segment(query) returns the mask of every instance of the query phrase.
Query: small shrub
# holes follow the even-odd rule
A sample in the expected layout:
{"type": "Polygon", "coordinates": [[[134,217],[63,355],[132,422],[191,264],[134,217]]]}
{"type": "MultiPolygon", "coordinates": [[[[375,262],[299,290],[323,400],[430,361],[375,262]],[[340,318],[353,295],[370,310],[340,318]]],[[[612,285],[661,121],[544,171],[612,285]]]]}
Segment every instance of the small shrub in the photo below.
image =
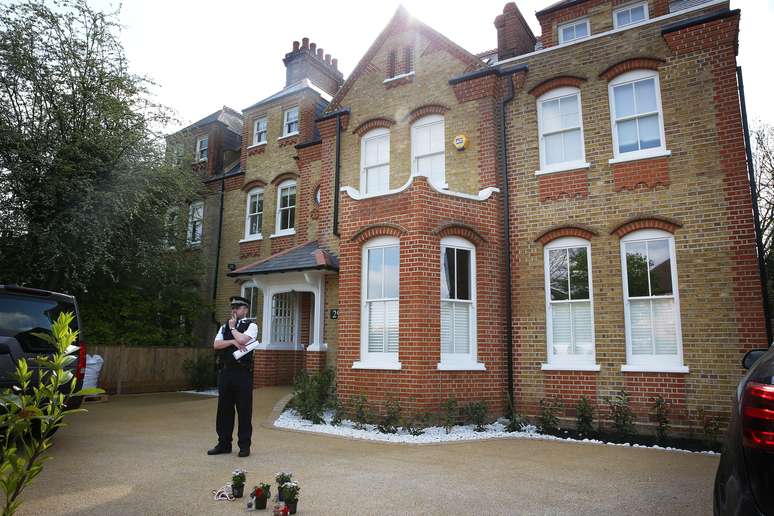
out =
{"type": "Polygon", "coordinates": [[[634,422],[634,417],[629,402],[628,394],[625,390],[621,390],[615,397],[605,397],[605,401],[610,410],[610,414],[615,432],[623,437],[631,436],[635,433],[634,422]]]}
{"type": "Polygon", "coordinates": [[[593,414],[594,410],[589,400],[586,396],[581,396],[576,406],[576,428],[579,433],[583,435],[590,435],[594,433],[593,422],[593,414]]]}
{"type": "Polygon", "coordinates": [[[186,378],[191,387],[197,391],[202,391],[213,387],[217,385],[217,380],[215,368],[214,353],[201,353],[193,359],[187,359],[183,361],[183,367],[186,378]]]}
{"type": "Polygon", "coordinates": [[[720,435],[720,420],[717,416],[707,415],[702,407],[698,412],[699,418],[702,425],[704,439],[706,446],[712,447],[717,444],[719,433],[720,435]]]}
{"type": "Polygon", "coordinates": [[[465,409],[468,420],[472,422],[475,426],[474,430],[477,432],[481,432],[485,431],[485,425],[488,412],[487,405],[483,402],[474,402],[467,405],[465,409]]]}
{"type": "Polygon", "coordinates": [[[546,398],[540,400],[540,414],[538,420],[541,430],[541,432],[552,435],[558,433],[559,429],[559,423],[557,414],[561,407],[561,401],[558,399],[544,399],[546,398]]]}
{"type": "Polygon", "coordinates": [[[339,400],[337,395],[334,394],[331,400],[330,407],[333,413],[330,423],[333,426],[340,426],[344,416],[344,410],[339,400]]]}
{"type": "Polygon", "coordinates": [[[442,405],[442,416],[443,426],[447,434],[450,433],[451,429],[456,422],[457,417],[458,413],[458,407],[456,399],[450,396],[442,405]]]}
{"type": "Polygon", "coordinates": [[[668,433],[670,428],[669,419],[669,408],[668,403],[660,394],[655,400],[653,408],[655,412],[655,418],[657,425],[656,430],[658,443],[662,445],[666,443],[668,433]]]}
{"type": "Polygon", "coordinates": [[[508,422],[506,426],[506,431],[513,432],[521,431],[524,426],[528,424],[528,420],[517,412],[511,400],[510,396],[506,395],[507,405],[505,417],[507,418],[508,422]]]}
{"type": "Polygon", "coordinates": [[[401,421],[401,407],[398,401],[391,400],[390,398],[385,405],[385,413],[377,427],[379,432],[392,434],[397,433],[397,431],[401,421]]]}
{"type": "Polygon", "coordinates": [[[305,419],[317,424],[324,422],[323,414],[326,409],[331,408],[332,399],[335,395],[335,373],[330,369],[325,369],[310,376],[305,370],[301,370],[295,377],[293,389],[293,397],[287,407],[294,409],[305,419]]]}
{"type": "Polygon", "coordinates": [[[411,435],[416,436],[424,434],[426,428],[431,417],[429,413],[424,413],[420,415],[408,415],[403,418],[401,425],[404,430],[411,435]]]}
{"type": "Polygon", "coordinates": [[[367,398],[364,393],[352,398],[352,404],[354,411],[354,421],[356,429],[364,429],[366,424],[370,423],[373,419],[371,410],[368,404],[367,398]]]}

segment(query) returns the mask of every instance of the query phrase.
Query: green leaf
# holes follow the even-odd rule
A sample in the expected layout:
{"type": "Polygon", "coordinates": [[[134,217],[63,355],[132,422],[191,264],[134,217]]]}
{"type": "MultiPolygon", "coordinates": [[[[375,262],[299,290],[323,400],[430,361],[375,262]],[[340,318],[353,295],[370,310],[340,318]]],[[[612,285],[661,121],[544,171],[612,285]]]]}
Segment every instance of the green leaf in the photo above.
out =
{"type": "Polygon", "coordinates": [[[100,388],[84,388],[71,395],[76,396],[87,396],[103,394],[105,393],[105,390],[100,388]]]}

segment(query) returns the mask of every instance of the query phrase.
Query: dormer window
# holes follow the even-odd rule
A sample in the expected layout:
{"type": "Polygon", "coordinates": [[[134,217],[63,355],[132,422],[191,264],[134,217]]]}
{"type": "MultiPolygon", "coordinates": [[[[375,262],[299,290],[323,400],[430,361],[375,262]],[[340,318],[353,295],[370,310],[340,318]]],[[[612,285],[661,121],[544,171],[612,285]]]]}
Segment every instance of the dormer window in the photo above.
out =
{"type": "Polygon", "coordinates": [[[196,148],[196,157],[197,161],[207,161],[208,157],[208,136],[204,136],[197,139],[196,148]]]}
{"type": "Polygon", "coordinates": [[[647,2],[639,2],[641,3],[632,4],[619,9],[614,10],[613,15],[614,28],[618,28],[644,21],[648,19],[649,17],[647,2]]]}
{"type": "Polygon", "coordinates": [[[298,121],[299,113],[297,106],[288,109],[284,111],[283,118],[284,121],[283,126],[283,137],[293,135],[299,133],[299,119],[298,121]]]}
{"type": "Polygon", "coordinates": [[[262,117],[255,120],[253,129],[253,145],[256,145],[266,143],[267,139],[267,117],[262,117]]]}
{"type": "Polygon", "coordinates": [[[559,43],[562,44],[588,37],[590,34],[590,27],[588,18],[584,18],[558,26],[559,39],[559,43]]]}

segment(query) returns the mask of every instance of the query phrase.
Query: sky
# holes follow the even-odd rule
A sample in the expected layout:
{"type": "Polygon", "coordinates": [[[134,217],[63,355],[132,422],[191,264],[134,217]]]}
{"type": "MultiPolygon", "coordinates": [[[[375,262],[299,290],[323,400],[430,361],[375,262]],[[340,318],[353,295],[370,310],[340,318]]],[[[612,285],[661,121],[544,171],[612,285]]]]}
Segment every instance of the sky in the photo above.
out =
{"type": "MultiPolygon", "coordinates": [[[[282,88],[285,80],[284,54],[291,50],[293,41],[308,37],[337,59],[346,78],[401,3],[413,15],[473,53],[496,48],[495,16],[501,12],[506,0],[387,0],[373,1],[329,0],[325,1],[161,0],[92,0],[90,5],[103,10],[114,10],[120,6],[121,37],[133,72],[151,78],[157,85],[153,90],[158,101],[174,110],[179,122],[169,127],[170,133],[227,105],[239,111],[282,88]]],[[[774,24],[774,0],[731,0],[731,8],[742,10],[738,63],[743,67],[748,114],[752,122],[760,121],[774,125],[774,106],[769,93],[774,77],[771,64],[772,38],[765,35],[774,24]]],[[[517,4],[535,34],[539,36],[540,28],[533,14],[556,0],[517,0],[517,4]]]]}

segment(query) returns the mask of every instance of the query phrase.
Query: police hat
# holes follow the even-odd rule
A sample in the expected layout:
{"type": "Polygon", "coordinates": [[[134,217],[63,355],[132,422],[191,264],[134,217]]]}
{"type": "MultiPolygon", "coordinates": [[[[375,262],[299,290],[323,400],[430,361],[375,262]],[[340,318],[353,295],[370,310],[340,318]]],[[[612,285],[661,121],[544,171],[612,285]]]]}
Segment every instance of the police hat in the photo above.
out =
{"type": "Polygon", "coordinates": [[[230,303],[232,308],[237,308],[240,306],[248,306],[249,308],[249,301],[245,298],[241,296],[232,296],[230,299],[230,303]]]}

